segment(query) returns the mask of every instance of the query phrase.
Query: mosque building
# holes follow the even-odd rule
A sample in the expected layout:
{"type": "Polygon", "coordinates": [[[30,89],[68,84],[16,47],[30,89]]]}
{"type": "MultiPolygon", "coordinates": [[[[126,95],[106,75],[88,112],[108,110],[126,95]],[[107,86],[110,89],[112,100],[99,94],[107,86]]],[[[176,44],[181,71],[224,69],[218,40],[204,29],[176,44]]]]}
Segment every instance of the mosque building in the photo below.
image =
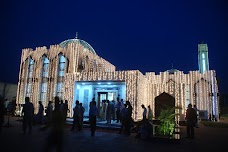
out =
{"type": "Polygon", "coordinates": [[[56,45],[51,45],[50,48],[42,47],[37,47],[35,50],[28,48],[22,50],[17,95],[17,105],[24,104],[24,100],[28,95],[33,103],[36,111],[38,110],[38,101],[42,101],[44,106],[47,106],[48,101],[53,101],[54,97],[58,96],[63,100],[69,100],[70,116],[74,115],[72,110],[75,105],[75,101],[78,100],[85,106],[85,116],[88,116],[89,106],[90,101],[94,98],[97,103],[98,108],[102,109],[102,100],[113,100],[122,99],[130,102],[133,107],[133,112],[132,116],[134,120],[142,119],[142,110],[141,105],[143,104],[147,107],[149,104],[152,109],[154,116],[157,118],[163,107],[168,106],[182,107],[176,110],[179,120],[184,120],[186,108],[189,103],[195,104],[199,110],[203,111],[206,119],[211,115],[218,118],[219,112],[219,105],[218,88],[215,70],[209,70],[209,66],[208,49],[207,44],[198,44],[198,60],[199,70],[195,71],[190,71],[187,74],[182,71],[175,69],[168,70],[160,73],[158,75],[153,72],[146,72],[144,76],[139,70],[134,70],[116,71],[116,67],[112,64],[96,54],[92,46],[82,39],[76,38],[66,40],[56,45]]]}

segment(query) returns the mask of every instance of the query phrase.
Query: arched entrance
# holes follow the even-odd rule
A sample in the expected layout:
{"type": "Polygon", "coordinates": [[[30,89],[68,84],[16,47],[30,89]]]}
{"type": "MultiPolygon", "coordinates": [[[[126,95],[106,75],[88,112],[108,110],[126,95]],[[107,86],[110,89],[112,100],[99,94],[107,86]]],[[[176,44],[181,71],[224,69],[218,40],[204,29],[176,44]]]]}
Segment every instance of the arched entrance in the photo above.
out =
{"type": "Polygon", "coordinates": [[[166,109],[169,108],[175,107],[175,98],[167,93],[163,92],[163,93],[156,97],[155,100],[155,116],[157,119],[160,115],[161,111],[166,109]]]}

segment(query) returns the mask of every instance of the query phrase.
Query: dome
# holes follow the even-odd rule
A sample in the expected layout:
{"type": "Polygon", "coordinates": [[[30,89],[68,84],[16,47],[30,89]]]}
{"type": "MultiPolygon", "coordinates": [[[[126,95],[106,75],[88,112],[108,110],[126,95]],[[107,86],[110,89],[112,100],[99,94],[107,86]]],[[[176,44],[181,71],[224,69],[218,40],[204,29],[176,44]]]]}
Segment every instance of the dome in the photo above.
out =
{"type": "Polygon", "coordinates": [[[89,50],[90,50],[91,53],[96,54],[95,50],[92,48],[92,46],[85,41],[77,38],[73,39],[69,39],[64,41],[59,44],[61,48],[62,46],[63,48],[67,47],[68,44],[73,43],[77,44],[78,43],[82,45],[89,50]]]}
{"type": "Polygon", "coordinates": [[[172,68],[172,69],[165,71],[168,72],[170,74],[174,74],[174,73],[179,71],[179,70],[172,68]]]}

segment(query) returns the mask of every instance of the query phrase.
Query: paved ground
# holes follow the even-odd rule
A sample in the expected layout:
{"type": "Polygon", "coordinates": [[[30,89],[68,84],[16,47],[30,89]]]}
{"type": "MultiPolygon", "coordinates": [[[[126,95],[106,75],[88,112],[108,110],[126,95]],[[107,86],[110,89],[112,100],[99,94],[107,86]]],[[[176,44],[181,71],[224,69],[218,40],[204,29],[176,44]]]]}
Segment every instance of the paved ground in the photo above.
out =
{"type": "MultiPolygon", "coordinates": [[[[208,152],[216,150],[217,151],[227,148],[228,142],[228,128],[214,128],[206,127],[199,123],[199,128],[195,129],[195,139],[185,139],[185,127],[181,127],[181,139],[179,143],[170,143],[159,141],[144,141],[141,139],[136,139],[134,133],[129,136],[118,134],[115,132],[97,131],[94,137],[90,136],[90,131],[87,129],[85,129],[81,132],[71,132],[69,127],[66,127],[65,131],[64,140],[64,152],[78,152],[82,151],[97,152],[124,152],[130,151],[134,152],[153,151],[163,151],[188,152],[192,151],[196,152],[204,150],[208,152]]],[[[33,126],[33,130],[32,134],[22,134],[21,129],[21,122],[17,121],[18,118],[10,118],[10,124],[13,127],[4,127],[1,135],[0,136],[0,152],[43,152],[44,146],[47,141],[48,130],[42,131],[40,130],[40,126],[33,126]]]]}

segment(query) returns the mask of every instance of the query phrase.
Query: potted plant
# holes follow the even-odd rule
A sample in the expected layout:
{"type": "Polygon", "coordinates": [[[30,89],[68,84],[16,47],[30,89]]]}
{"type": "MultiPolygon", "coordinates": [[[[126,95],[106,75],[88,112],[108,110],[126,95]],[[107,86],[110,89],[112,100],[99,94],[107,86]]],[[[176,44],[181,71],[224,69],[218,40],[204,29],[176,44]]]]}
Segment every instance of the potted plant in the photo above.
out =
{"type": "Polygon", "coordinates": [[[164,137],[169,137],[169,138],[173,136],[176,125],[175,127],[175,116],[179,114],[177,114],[175,113],[175,109],[181,109],[178,107],[167,107],[166,109],[162,109],[162,110],[159,117],[158,118],[159,122],[157,130],[158,131],[158,135],[164,137]]]}

